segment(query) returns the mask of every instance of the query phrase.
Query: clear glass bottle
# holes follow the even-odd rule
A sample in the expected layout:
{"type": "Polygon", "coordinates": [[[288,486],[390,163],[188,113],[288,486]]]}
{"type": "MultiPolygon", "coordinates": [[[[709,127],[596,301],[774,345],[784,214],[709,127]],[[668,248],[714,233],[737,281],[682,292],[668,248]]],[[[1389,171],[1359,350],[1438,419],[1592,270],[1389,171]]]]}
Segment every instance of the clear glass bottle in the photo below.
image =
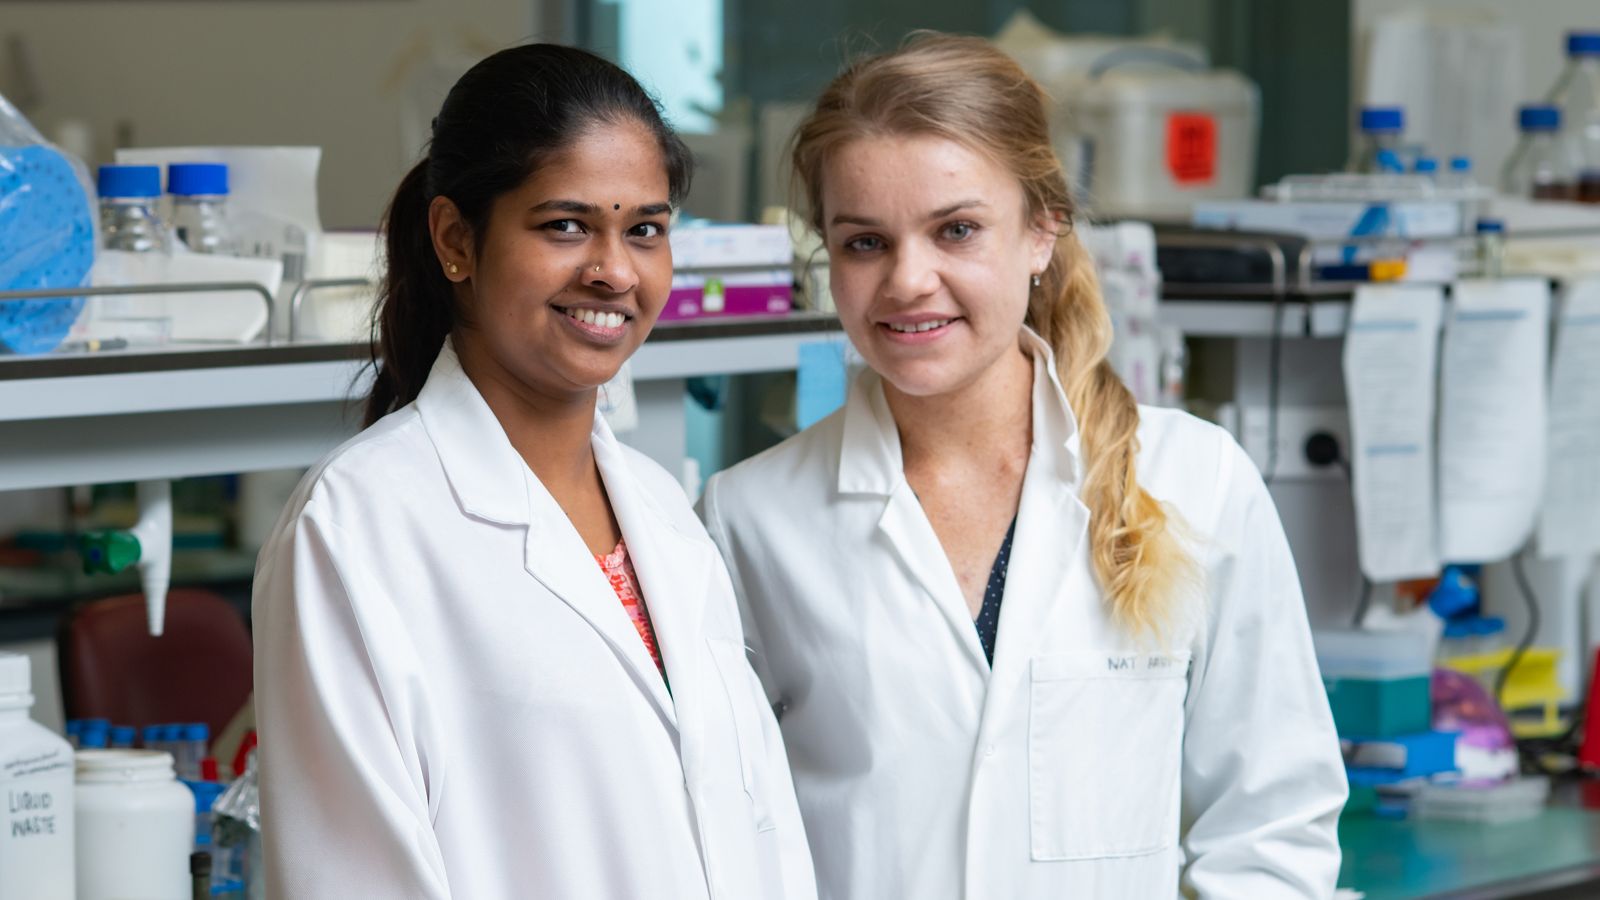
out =
{"type": "Polygon", "coordinates": [[[1600,203],[1600,31],[1570,32],[1567,41],[1568,64],[1545,98],[1546,102],[1558,108],[1566,124],[1565,140],[1574,165],[1573,198],[1590,203],[1600,203]]]}
{"type": "Polygon", "coordinates": [[[1550,104],[1524,105],[1519,112],[1519,125],[1522,137],[1506,164],[1502,177],[1502,190],[1511,196],[1541,200],[1569,200],[1574,198],[1573,177],[1569,146],[1561,137],[1561,111],[1550,104]]]}
{"type": "Polygon", "coordinates": [[[158,166],[126,165],[105,165],[98,169],[97,186],[101,212],[102,243],[105,249],[132,252],[150,252],[167,248],[166,230],[156,210],[156,202],[161,193],[160,170],[158,166]]]}
{"type": "Polygon", "coordinates": [[[1361,109],[1359,120],[1361,137],[1347,167],[1348,171],[1363,174],[1398,173],[1405,171],[1403,138],[1404,126],[1404,113],[1400,107],[1369,106],[1361,109]]]}
{"type": "Polygon", "coordinates": [[[168,167],[168,191],[172,196],[173,224],[176,237],[192,251],[198,253],[231,255],[235,253],[233,236],[228,225],[227,204],[229,193],[228,167],[219,163],[174,163],[168,167]]]}
{"type": "Polygon", "coordinates": [[[1481,278],[1501,278],[1504,266],[1504,223],[1497,219],[1479,219],[1476,225],[1477,241],[1476,270],[1481,278]]]}

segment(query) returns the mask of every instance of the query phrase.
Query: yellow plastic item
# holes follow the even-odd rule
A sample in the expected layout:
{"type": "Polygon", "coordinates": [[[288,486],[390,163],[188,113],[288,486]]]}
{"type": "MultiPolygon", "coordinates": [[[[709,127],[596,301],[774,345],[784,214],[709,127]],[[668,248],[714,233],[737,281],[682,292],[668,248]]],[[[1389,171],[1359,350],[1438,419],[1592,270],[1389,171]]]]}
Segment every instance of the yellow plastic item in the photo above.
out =
{"type": "Polygon", "coordinates": [[[1402,280],[1406,273],[1406,261],[1402,259],[1373,260],[1369,265],[1369,280],[1373,282],[1389,282],[1402,280]]]}
{"type": "MultiPolygon", "coordinates": [[[[1501,703],[1511,721],[1512,730],[1516,738],[1550,737],[1564,733],[1566,726],[1559,714],[1559,706],[1567,697],[1559,682],[1557,671],[1560,649],[1545,647],[1530,647],[1507,679],[1501,703]]],[[[1439,665],[1473,677],[1492,694],[1498,673],[1510,662],[1514,650],[1504,649],[1491,653],[1447,658],[1439,660],[1439,665]]]]}

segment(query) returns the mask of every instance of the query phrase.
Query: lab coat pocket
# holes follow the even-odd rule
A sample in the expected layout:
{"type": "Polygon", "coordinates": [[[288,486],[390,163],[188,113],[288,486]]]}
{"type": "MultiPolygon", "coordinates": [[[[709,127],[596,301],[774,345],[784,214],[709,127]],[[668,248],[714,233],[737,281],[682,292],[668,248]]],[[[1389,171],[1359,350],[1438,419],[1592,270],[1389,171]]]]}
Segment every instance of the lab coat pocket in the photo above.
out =
{"type": "Polygon", "coordinates": [[[1141,856],[1171,848],[1177,840],[1184,712],[1189,654],[1086,652],[1032,658],[1029,727],[1030,853],[1035,861],[1056,861],[1141,856]]]}
{"type": "Polygon", "coordinates": [[[737,737],[737,752],[744,790],[750,801],[757,832],[776,830],[776,825],[767,795],[765,739],[758,706],[766,701],[757,688],[747,662],[745,646],[737,639],[707,638],[725,694],[737,737]]]}

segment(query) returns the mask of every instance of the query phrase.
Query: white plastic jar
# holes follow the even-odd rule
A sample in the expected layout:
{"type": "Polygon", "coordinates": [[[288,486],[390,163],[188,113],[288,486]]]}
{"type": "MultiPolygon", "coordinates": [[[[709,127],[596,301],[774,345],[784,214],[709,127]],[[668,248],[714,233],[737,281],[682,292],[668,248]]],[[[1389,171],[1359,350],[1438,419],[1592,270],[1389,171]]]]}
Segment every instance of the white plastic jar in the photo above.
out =
{"type": "Polygon", "coordinates": [[[184,900],[192,895],[188,859],[194,842],[194,797],[175,777],[172,755],[161,751],[124,750],[80,750],[76,762],[76,860],[77,900],[184,900]]]}
{"type": "Polygon", "coordinates": [[[21,655],[0,652],[0,900],[74,900],[73,749],[64,739],[28,718],[33,701],[29,660],[21,655]]]}

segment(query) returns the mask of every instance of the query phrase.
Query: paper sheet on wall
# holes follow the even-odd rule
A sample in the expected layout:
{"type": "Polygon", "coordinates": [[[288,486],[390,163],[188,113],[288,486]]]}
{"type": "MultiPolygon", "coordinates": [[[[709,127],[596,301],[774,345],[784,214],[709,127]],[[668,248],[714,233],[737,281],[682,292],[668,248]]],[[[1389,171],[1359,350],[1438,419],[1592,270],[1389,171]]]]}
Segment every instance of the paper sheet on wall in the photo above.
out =
{"type": "Polygon", "coordinates": [[[1580,557],[1600,552],[1600,278],[1588,278],[1568,286],[1557,325],[1550,387],[1548,473],[1544,502],[1539,521],[1537,547],[1544,557],[1580,557]]]}
{"type": "Polygon", "coordinates": [[[1546,460],[1546,371],[1550,293],[1544,279],[1503,279],[1459,282],[1454,288],[1452,311],[1444,334],[1440,378],[1439,470],[1441,555],[1451,562],[1492,562],[1509,558],[1530,538],[1543,497],[1546,460]]]}
{"type": "Polygon", "coordinates": [[[1442,290],[1438,287],[1382,285],[1361,287],[1356,292],[1344,348],[1343,367],[1351,425],[1352,476],[1358,537],[1358,554],[1363,573],[1376,582],[1435,575],[1441,567],[1436,544],[1433,437],[1438,336],[1443,304],[1442,290]]]}

